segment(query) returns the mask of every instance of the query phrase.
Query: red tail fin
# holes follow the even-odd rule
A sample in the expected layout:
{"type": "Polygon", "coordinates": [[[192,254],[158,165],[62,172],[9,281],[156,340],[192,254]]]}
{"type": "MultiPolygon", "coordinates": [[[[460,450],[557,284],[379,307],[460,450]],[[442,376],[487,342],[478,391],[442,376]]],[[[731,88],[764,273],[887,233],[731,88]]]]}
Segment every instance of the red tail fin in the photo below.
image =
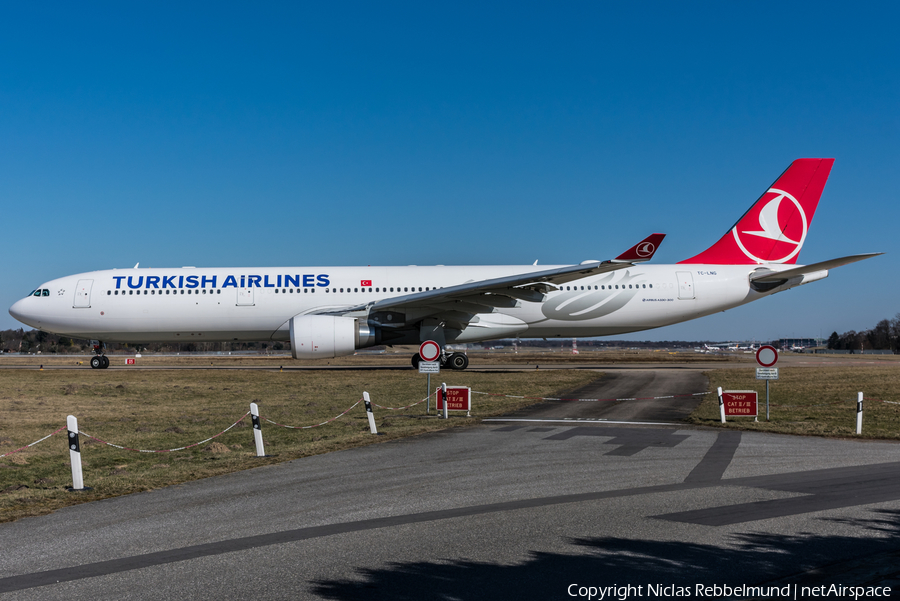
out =
{"type": "Polygon", "coordinates": [[[776,263],[795,264],[804,241],[832,166],[835,159],[797,159],[789,167],[720,240],[703,252],[680,263],[699,264],[745,264],[776,263]]]}

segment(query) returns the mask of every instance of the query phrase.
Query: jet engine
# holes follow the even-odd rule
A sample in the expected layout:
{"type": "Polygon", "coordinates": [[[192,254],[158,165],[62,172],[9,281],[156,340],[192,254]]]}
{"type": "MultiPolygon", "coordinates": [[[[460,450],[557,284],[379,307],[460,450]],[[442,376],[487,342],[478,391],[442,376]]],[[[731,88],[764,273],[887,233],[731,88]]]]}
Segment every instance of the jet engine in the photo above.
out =
{"type": "Polygon", "coordinates": [[[290,319],[290,338],[293,358],[321,359],[353,354],[355,350],[376,345],[376,331],[368,326],[366,322],[353,317],[322,315],[298,315],[290,319]]]}

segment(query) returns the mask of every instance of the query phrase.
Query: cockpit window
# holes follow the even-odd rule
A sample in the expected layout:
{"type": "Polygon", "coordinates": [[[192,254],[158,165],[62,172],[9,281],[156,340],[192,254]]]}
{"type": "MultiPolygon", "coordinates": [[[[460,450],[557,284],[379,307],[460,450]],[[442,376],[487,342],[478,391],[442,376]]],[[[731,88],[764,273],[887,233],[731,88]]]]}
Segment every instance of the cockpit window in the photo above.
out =
{"type": "Polygon", "coordinates": [[[47,297],[51,294],[50,293],[48,289],[42,289],[41,294],[42,296],[47,297]]]}
{"type": "Polygon", "coordinates": [[[41,296],[41,290],[39,289],[37,291],[36,289],[33,293],[32,292],[33,296],[41,296]]]}

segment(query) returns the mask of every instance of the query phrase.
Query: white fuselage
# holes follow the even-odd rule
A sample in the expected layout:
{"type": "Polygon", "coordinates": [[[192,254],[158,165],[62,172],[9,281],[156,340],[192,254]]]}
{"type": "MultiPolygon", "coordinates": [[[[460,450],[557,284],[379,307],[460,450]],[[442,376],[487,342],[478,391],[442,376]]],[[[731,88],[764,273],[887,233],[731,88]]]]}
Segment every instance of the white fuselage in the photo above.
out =
{"type": "MultiPolygon", "coordinates": [[[[535,266],[412,266],[408,267],[231,268],[130,269],[89,272],[46,282],[33,294],[17,302],[9,311],[15,318],[35,328],[71,337],[115,342],[174,342],[288,340],[290,319],[298,315],[347,308],[389,298],[476,281],[536,271],[535,266]]],[[[758,292],[751,288],[748,277],[759,265],[639,265],[574,281],[548,293],[542,302],[519,301],[516,306],[480,315],[451,341],[472,342],[508,337],[582,337],[621,334],[674,324],[731,308],[824,276],[794,278],[770,291],[758,292]]],[[[396,318],[415,322],[415,308],[396,318]]],[[[766,265],[775,271],[794,266],[766,265]]]]}

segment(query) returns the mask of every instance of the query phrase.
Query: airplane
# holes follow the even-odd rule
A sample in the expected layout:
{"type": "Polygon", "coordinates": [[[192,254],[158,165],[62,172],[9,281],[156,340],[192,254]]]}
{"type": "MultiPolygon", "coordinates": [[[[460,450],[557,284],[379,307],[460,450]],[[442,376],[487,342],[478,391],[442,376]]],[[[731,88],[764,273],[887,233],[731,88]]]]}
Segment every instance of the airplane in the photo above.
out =
{"type": "MultiPolygon", "coordinates": [[[[431,340],[441,345],[440,363],[453,369],[466,369],[469,360],[463,352],[446,352],[447,345],[511,338],[586,337],[625,334],[683,322],[733,308],[827,277],[830,269],[883,254],[872,253],[847,256],[803,266],[795,264],[835,159],[797,159],[716,243],[698,254],[672,265],[648,265],[665,234],[652,234],[614,259],[561,266],[442,266],[231,268],[139,268],[87,272],[48,281],[9,308],[12,317],[36,329],[96,342],[91,368],[108,368],[105,342],[289,341],[294,359],[335,358],[372,346],[418,344],[431,340]]],[[[421,359],[416,352],[411,361],[415,367],[421,359]]]]}

